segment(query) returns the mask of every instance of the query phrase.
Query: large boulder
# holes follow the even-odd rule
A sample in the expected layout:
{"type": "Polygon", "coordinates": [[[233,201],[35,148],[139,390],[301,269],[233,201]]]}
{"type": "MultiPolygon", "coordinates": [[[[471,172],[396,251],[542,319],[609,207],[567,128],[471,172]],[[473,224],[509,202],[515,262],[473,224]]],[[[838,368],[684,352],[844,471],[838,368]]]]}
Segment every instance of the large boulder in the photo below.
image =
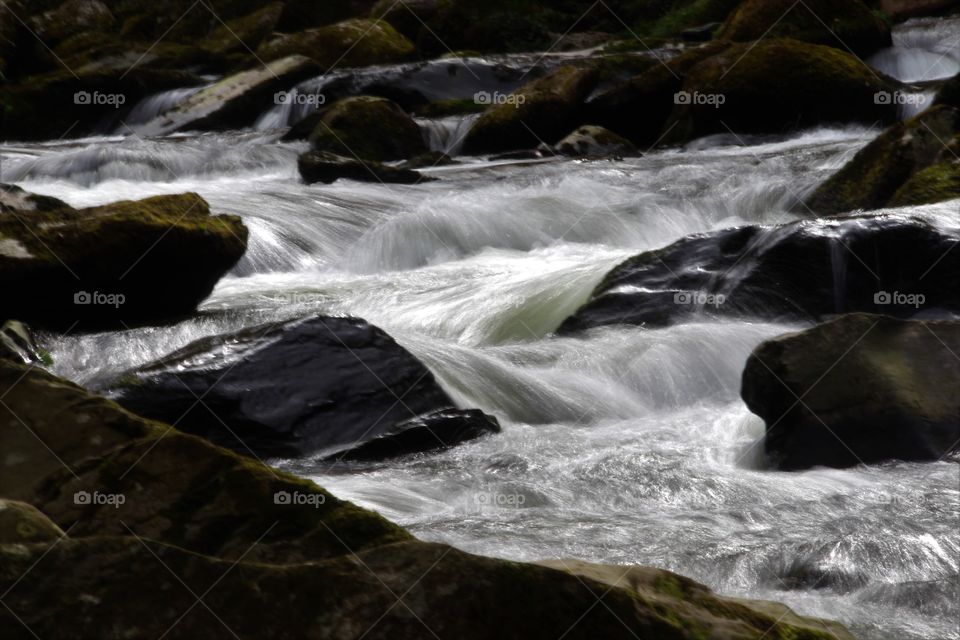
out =
{"type": "Polygon", "coordinates": [[[338,101],[325,110],[308,138],[314,151],[332,153],[343,156],[379,162],[406,159],[425,153],[427,149],[420,127],[396,104],[384,98],[365,96],[357,96],[338,101]]]}
{"type": "Polygon", "coordinates": [[[415,52],[414,45],[387,22],[362,19],[354,19],[328,26],[287,34],[278,34],[264,42],[257,50],[257,56],[268,61],[292,55],[299,55],[309,57],[326,70],[335,67],[355,67],[409,60],[415,52]]]}
{"type": "Polygon", "coordinates": [[[309,151],[298,156],[298,170],[304,182],[311,184],[315,183],[330,184],[340,179],[387,184],[391,183],[412,185],[434,180],[434,178],[427,177],[415,170],[403,167],[391,166],[368,160],[359,160],[354,157],[346,157],[331,153],[309,151]]]}
{"type": "Polygon", "coordinates": [[[705,318],[736,317],[792,321],[820,320],[840,312],[867,311],[909,318],[920,313],[960,313],[960,293],[954,283],[960,270],[960,256],[956,255],[957,236],[916,218],[875,216],[802,221],[775,227],[748,226],[684,238],[667,247],[634,256],[612,270],[596,288],[588,301],[558,329],[561,333],[571,333],[600,326],[627,324],[655,327],[705,318]]]}
{"type": "Polygon", "coordinates": [[[955,156],[960,149],[960,110],[945,105],[932,108],[909,121],[897,124],[888,129],[860,151],[849,162],[814,191],[806,200],[806,207],[818,214],[829,215],[860,209],[868,210],[886,207],[934,202],[958,197],[957,184],[960,179],[960,163],[955,156]]]}
{"type": "Polygon", "coordinates": [[[729,17],[719,32],[718,37],[741,42],[753,42],[767,37],[778,38],[791,38],[848,50],[864,58],[882,48],[892,46],[892,38],[889,25],[876,15],[860,0],[806,0],[800,3],[793,0],[744,0],[729,17]]]}
{"type": "Polygon", "coordinates": [[[115,328],[174,319],[192,312],[211,291],[218,280],[236,264],[246,250],[247,230],[237,216],[212,216],[207,203],[194,193],[120,202],[84,209],[45,206],[24,210],[8,209],[0,212],[0,287],[5,292],[0,303],[0,317],[15,317],[39,327],[66,328],[78,325],[84,328],[115,328]]]}
{"type": "Polygon", "coordinates": [[[584,101],[597,83],[597,73],[594,69],[569,66],[560,68],[547,76],[530,82],[508,96],[493,95],[488,98],[492,103],[495,98],[503,97],[502,101],[492,104],[474,125],[465,138],[463,150],[467,153],[491,153],[537,147],[540,143],[553,144],[582,123],[585,115],[584,101]]]}
{"type": "Polygon", "coordinates": [[[297,55],[275,60],[226,77],[195,93],[172,109],[143,124],[133,127],[139,136],[160,136],[184,130],[219,130],[251,125],[270,103],[276,101],[277,95],[292,86],[319,73],[319,67],[309,58],[297,55]]]}
{"type": "Polygon", "coordinates": [[[763,343],[751,354],[743,374],[742,395],[748,407],[766,421],[765,449],[776,466],[787,471],[818,466],[843,467],[894,460],[941,460],[960,446],[960,399],[956,393],[960,380],[960,324],[952,321],[940,322],[909,321],[868,314],[853,314],[763,343]]]}
{"type": "Polygon", "coordinates": [[[383,331],[359,319],[316,316],[308,319],[270,324],[197,341],[163,359],[123,375],[110,393],[126,408],[147,417],[176,424],[180,429],[207,437],[235,450],[263,455],[303,455],[317,452],[338,453],[375,439],[385,456],[441,448],[500,429],[495,419],[459,411],[425,366],[383,331]],[[419,418],[442,410],[446,413],[419,418]],[[221,420],[211,420],[211,413],[221,420]]]}
{"type": "Polygon", "coordinates": [[[841,624],[798,616],[782,605],[720,597],[698,583],[661,569],[605,566],[572,561],[533,565],[475,556],[444,545],[421,542],[380,516],[338,499],[319,487],[165,426],[127,413],[109,401],[39,370],[0,361],[0,385],[9,390],[0,406],[1,495],[9,500],[0,512],[0,543],[0,565],[0,589],[4,596],[0,622],[9,640],[41,638],[233,638],[235,633],[266,639],[323,637],[331,640],[405,638],[432,636],[478,640],[508,633],[533,640],[654,637],[665,640],[702,638],[852,640],[841,624]],[[270,615],[263,615],[262,602],[271,602],[270,615]]]}

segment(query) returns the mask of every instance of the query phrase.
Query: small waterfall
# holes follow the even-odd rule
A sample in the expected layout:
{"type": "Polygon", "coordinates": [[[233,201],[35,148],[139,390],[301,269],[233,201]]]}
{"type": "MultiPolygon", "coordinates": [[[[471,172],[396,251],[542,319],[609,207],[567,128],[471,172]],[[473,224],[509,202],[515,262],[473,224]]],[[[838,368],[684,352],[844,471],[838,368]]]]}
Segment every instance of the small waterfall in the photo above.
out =
{"type": "Polygon", "coordinates": [[[130,126],[143,124],[174,108],[199,91],[205,86],[178,88],[157,93],[143,99],[137,104],[133,108],[125,119],[125,124],[121,124],[116,130],[115,134],[128,134],[130,126]]]}
{"type": "Polygon", "coordinates": [[[466,137],[472,127],[479,118],[480,114],[471,114],[464,116],[452,116],[436,119],[417,118],[416,122],[421,128],[425,142],[431,151],[438,151],[450,156],[458,155],[462,149],[466,137]]]}
{"type": "Polygon", "coordinates": [[[922,49],[896,46],[879,51],[868,62],[876,69],[903,82],[926,82],[951,77],[960,71],[960,60],[954,58],[944,54],[922,49]]]}

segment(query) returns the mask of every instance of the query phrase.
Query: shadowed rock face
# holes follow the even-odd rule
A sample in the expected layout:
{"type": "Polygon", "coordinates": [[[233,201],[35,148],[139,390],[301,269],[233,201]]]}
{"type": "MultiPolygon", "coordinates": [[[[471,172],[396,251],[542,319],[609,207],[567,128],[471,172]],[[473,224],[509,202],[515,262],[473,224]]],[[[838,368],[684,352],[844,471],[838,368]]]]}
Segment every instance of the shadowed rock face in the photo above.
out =
{"type": "Polygon", "coordinates": [[[234,634],[259,638],[420,638],[434,633],[443,638],[485,639],[504,635],[537,640],[611,638],[796,640],[852,639],[839,624],[798,616],[776,604],[721,598],[695,582],[663,570],[558,561],[542,566],[479,557],[442,545],[421,542],[379,516],[338,499],[314,485],[160,424],[134,416],[111,402],[39,370],[0,360],[0,385],[9,390],[0,409],[0,448],[6,460],[0,473],[0,543],[0,566],[0,589],[5,594],[0,619],[5,640],[88,638],[234,638],[234,634]]]}
{"type": "Polygon", "coordinates": [[[745,227],[685,238],[667,247],[631,258],[611,271],[596,289],[590,300],[558,329],[563,334],[605,325],[625,324],[659,326],[702,318],[735,317],[797,321],[819,320],[837,313],[868,311],[908,318],[922,312],[940,313],[960,311],[960,294],[954,284],[960,271],[960,258],[953,250],[959,239],[918,219],[889,216],[864,216],[829,220],[803,221],[773,228],[745,227]],[[922,299],[905,296],[922,295],[922,299]]]}
{"type": "Polygon", "coordinates": [[[237,216],[211,216],[208,204],[196,194],[161,196],[77,210],[50,198],[30,199],[22,193],[15,194],[17,203],[32,207],[25,210],[4,207],[0,214],[0,287],[5,292],[0,303],[0,317],[16,317],[38,327],[63,328],[123,328],[129,325],[152,323],[178,318],[195,310],[198,304],[209,295],[217,281],[234,266],[246,250],[247,230],[237,216]]]}
{"type": "Polygon", "coordinates": [[[960,382],[960,323],[912,321],[866,314],[850,314],[795,334],[783,336],[760,345],[749,358],[743,375],[742,395],[749,408],[767,421],[765,448],[773,463],[781,469],[792,470],[820,466],[843,467],[894,460],[941,460],[960,446],[960,402],[956,392],[960,382]]]}
{"type": "Polygon", "coordinates": [[[263,455],[302,455],[323,450],[339,452],[364,443],[370,443],[354,457],[383,457],[444,447],[500,429],[495,420],[478,412],[459,411],[431,374],[416,358],[381,330],[359,319],[318,316],[308,319],[251,328],[241,332],[200,340],[161,360],[123,375],[111,392],[120,404],[133,411],[151,418],[177,424],[179,428],[212,439],[239,452],[263,455]]]}

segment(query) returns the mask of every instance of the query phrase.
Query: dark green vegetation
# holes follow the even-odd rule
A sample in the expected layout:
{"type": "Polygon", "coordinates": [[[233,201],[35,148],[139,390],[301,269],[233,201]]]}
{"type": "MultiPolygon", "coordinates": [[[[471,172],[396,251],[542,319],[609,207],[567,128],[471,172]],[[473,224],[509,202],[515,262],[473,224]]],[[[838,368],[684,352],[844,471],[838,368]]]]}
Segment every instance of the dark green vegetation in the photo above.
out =
{"type": "Polygon", "coordinates": [[[143,420],[69,383],[23,365],[0,361],[0,384],[9,389],[1,409],[0,444],[6,463],[0,467],[0,587],[5,594],[0,616],[5,639],[80,637],[113,638],[232,638],[234,633],[260,638],[322,637],[335,639],[424,637],[428,629],[444,638],[485,639],[508,633],[522,638],[603,638],[828,640],[852,638],[839,624],[797,616],[781,605],[721,598],[697,583],[663,570],[556,562],[550,567],[483,558],[442,545],[421,542],[381,517],[340,500],[311,483],[277,471],[159,423],[143,420]]]}

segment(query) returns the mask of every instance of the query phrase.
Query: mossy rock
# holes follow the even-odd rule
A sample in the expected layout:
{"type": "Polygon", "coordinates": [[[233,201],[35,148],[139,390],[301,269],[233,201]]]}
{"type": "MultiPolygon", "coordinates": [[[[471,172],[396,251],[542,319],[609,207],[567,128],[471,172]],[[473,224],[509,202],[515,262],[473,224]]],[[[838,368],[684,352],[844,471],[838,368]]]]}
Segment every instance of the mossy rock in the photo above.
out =
{"type": "Polygon", "coordinates": [[[64,536],[62,529],[55,524],[41,512],[33,506],[26,503],[0,498],[0,545],[11,544],[24,544],[54,541],[64,536]]]}
{"type": "Polygon", "coordinates": [[[732,14],[719,32],[719,37],[740,42],[749,42],[769,38],[790,38],[847,50],[859,56],[867,56],[882,48],[892,46],[892,39],[889,25],[876,15],[860,0],[808,0],[798,3],[793,0],[745,0],[732,14]]]}
{"type": "Polygon", "coordinates": [[[677,104],[664,128],[671,129],[664,138],[669,142],[680,142],[715,133],[783,133],[802,128],[834,123],[892,123],[898,119],[897,106],[890,101],[877,100],[880,92],[894,93],[899,85],[894,81],[878,74],[852,54],[832,47],[783,39],[779,40],[761,40],[754,44],[735,44],[693,66],[683,77],[682,93],[673,100],[677,104]]]}
{"type": "Polygon", "coordinates": [[[257,51],[257,55],[264,60],[268,61],[296,54],[309,57],[325,68],[344,67],[355,67],[403,61],[411,58],[415,52],[414,45],[405,37],[396,31],[388,22],[360,19],[354,19],[328,26],[289,34],[279,34],[263,43],[257,51]]]}
{"type": "Polygon", "coordinates": [[[325,110],[309,138],[312,147],[315,151],[335,153],[342,156],[379,162],[406,159],[427,152],[420,128],[398,105],[384,98],[365,96],[357,96],[338,101],[325,110]]]}
{"type": "Polygon", "coordinates": [[[915,174],[900,187],[887,204],[891,207],[899,207],[933,203],[960,198],[960,160],[954,159],[944,161],[921,170],[915,174]]]}
{"type": "Polygon", "coordinates": [[[960,110],[947,106],[937,106],[909,121],[892,126],[860,151],[848,163],[816,189],[806,201],[806,208],[820,215],[831,215],[860,209],[867,210],[902,204],[921,204],[931,197],[935,201],[953,197],[956,178],[955,157],[946,143],[954,139],[960,132],[960,110]]]}
{"type": "Polygon", "coordinates": [[[205,40],[203,44],[204,48],[214,52],[226,54],[233,53],[246,54],[256,49],[277,27],[285,7],[282,2],[274,2],[267,5],[251,14],[226,22],[214,30],[205,40]]]}
{"type": "Polygon", "coordinates": [[[211,216],[207,203],[195,194],[150,197],[137,202],[127,201],[79,210],[70,208],[49,210],[7,211],[0,215],[0,286],[6,291],[0,309],[0,317],[17,317],[38,327],[64,328],[72,326],[117,328],[177,318],[193,312],[221,277],[236,264],[246,249],[247,230],[237,216],[211,216]]]}
{"type": "Polygon", "coordinates": [[[533,81],[518,89],[501,103],[489,107],[466,136],[463,150],[468,153],[493,153],[535,147],[542,143],[552,144],[584,122],[585,112],[584,101],[597,83],[599,73],[593,68],[562,67],[547,76],[533,81]]]}
{"type": "Polygon", "coordinates": [[[52,46],[71,35],[81,31],[89,30],[96,31],[108,31],[115,25],[116,19],[108,6],[99,0],[68,0],[55,9],[35,15],[26,21],[39,39],[48,46],[52,46]]]}
{"type": "Polygon", "coordinates": [[[945,105],[960,108],[960,73],[946,81],[941,87],[937,95],[935,105],[945,105]]]}
{"type": "Polygon", "coordinates": [[[314,0],[284,0],[284,9],[277,29],[283,32],[291,32],[333,24],[353,18],[367,17],[372,8],[376,4],[376,0],[326,0],[322,1],[314,0]]]}
{"type": "Polygon", "coordinates": [[[586,157],[632,156],[639,155],[634,145],[624,138],[602,127],[594,125],[586,125],[577,129],[556,144],[554,149],[557,153],[569,156],[586,157]]]}

